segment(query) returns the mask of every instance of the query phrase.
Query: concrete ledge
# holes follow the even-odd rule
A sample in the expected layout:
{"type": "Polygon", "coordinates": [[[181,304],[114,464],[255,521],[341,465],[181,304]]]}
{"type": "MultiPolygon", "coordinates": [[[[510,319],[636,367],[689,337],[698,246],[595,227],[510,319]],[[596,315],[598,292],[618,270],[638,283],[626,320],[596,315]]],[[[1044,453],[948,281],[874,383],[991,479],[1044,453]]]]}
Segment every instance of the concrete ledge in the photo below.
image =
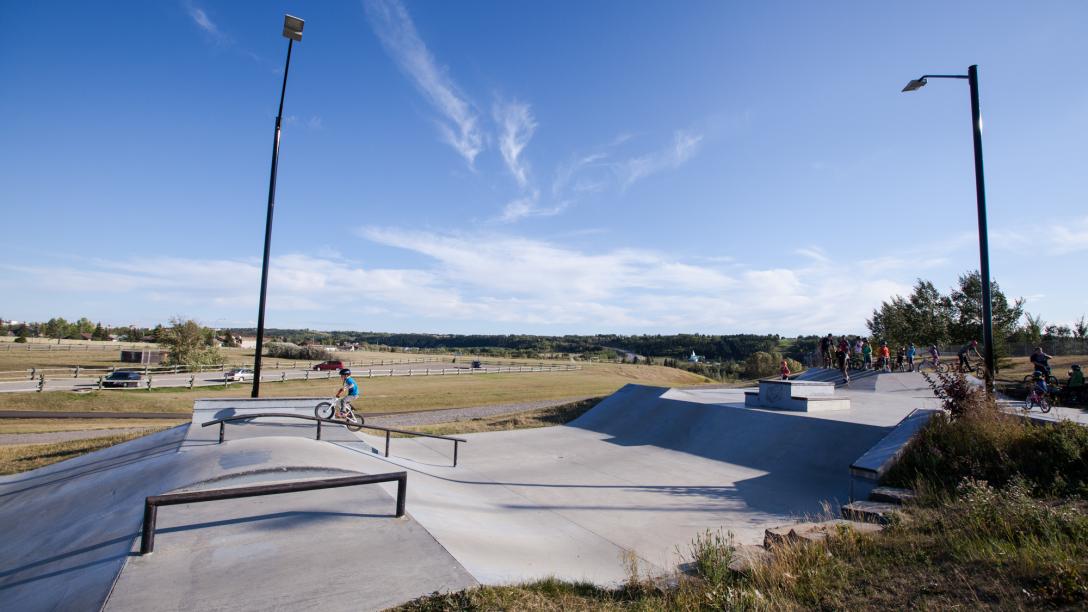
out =
{"type": "Polygon", "coordinates": [[[902,454],[907,444],[928,421],[941,410],[935,409],[915,409],[897,424],[895,428],[853,463],[849,468],[851,479],[851,499],[866,499],[886,472],[892,467],[902,454]]]}

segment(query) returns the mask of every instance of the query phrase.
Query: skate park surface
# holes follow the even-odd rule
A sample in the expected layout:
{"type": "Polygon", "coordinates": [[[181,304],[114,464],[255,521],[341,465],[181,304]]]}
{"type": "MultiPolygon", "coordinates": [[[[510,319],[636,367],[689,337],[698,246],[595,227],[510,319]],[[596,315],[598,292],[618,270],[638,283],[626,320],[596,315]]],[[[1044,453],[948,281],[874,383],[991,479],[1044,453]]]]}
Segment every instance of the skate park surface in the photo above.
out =
{"type": "Polygon", "coordinates": [[[317,442],[311,421],[273,419],[227,424],[224,444],[218,444],[218,426],[200,427],[206,420],[248,411],[310,414],[317,399],[198,401],[190,424],[24,474],[0,478],[0,516],[10,533],[0,545],[0,609],[259,609],[278,608],[381,609],[431,592],[554,577],[613,585],[625,580],[632,561],[646,574],[674,571],[692,539],[708,530],[732,531],[738,543],[761,542],[764,528],[835,510],[849,498],[849,466],[913,409],[938,407],[922,377],[912,373],[862,377],[835,393],[851,400],[850,410],[804,413],[744,407],[744,389],[696,388],[673,389],[628,385],[565,426],[464,435],[458,467],[452,467],[453,444],[443,439],[393,438],[390,458],[381,455],[385,437],[326,426],[317,442]],[[160,511],[154,554],[138,556],[143,497],[169,492],[403,470],[408,472],[407,517],[394,518],[396,483],[163,507],[160,511]]]}

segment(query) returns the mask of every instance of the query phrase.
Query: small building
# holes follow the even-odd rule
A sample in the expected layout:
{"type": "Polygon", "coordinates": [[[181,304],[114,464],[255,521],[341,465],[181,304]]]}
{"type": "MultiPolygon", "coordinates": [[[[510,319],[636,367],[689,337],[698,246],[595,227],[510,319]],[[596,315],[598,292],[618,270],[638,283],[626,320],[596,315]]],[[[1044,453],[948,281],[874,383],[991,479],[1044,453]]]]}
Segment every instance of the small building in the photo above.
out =
{"type": "Polygon", "coordinates": [[[240,336],[240,347],[244,349],[256,349],[256,340],[257,340],[255,336],[240,336]]]}
{"type": "Polygon", "coordinates": [[[145,365],[161,364],[165,359],[169,351],[151,350],[122,350],[120,360],[124,363],[137,363],[145,365]]]}
{"type": "Polygon", "coordinates": [[[688,359],[689,362],[694,363],[699,363],[702,359],[703,361],[703,357],[701,356],[696,355],[694,349],[688,359]]]}

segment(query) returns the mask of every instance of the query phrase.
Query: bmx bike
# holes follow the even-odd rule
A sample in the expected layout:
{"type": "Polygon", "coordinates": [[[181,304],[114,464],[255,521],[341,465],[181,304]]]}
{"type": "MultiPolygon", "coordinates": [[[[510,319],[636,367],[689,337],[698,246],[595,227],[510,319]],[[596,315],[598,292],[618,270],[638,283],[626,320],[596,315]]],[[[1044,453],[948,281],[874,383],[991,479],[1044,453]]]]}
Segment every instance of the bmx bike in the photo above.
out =
{"type": "Polygon", "coordinates": [[[948,366],[947,364],[934,359],[929,356],[916,365],[915,371],[921,372],[924,369],[929,369],[940,373],[944,373],[948,371],[948,366]]]}
{"type": "MultiPolygon", "coordinates": [[[[1056,385],[1058,381],[1057,377],[1052,374],[1050,369],[1048,368],[1044,371],[1044,375],[1047,385],[1056,385]]],[[[1026,385],[1033,383],[1033,379],[1034,373],[1023,376],[1023,383],[1026,385]]]]}
{"type": "Polygon", "coordinates": [[[973,361],[967,358],[966,367],[959,366],[961,372],[967,374],[972,374],[980,379],[985,378],[985,370],[986,372],[985,363],[981,360],[973,361]]]}
{"type": "Polygon", "coordinates": [[[1028,412],[1037,405],[1042,413],[1048,413],[1051,409],[1051,405],[1046,395],[1033,386],[1026,399],[1024,405],[1024,411],[1028,412]]]}
{"type": "MultiPolygon", "coordinates": [[[[364,417],[354,412],[353,408],[349,402],[344,401],[342,415],[344,425],[349,431],[356,432],[360,430],[364,424],[364,417]]],[[[338,411],[336,406],[339,401],[337,398],[330,401],[324,401],[320,402],[315,406],[314,413],[317,418],[328,420],[335,420],[338,411]]]]}

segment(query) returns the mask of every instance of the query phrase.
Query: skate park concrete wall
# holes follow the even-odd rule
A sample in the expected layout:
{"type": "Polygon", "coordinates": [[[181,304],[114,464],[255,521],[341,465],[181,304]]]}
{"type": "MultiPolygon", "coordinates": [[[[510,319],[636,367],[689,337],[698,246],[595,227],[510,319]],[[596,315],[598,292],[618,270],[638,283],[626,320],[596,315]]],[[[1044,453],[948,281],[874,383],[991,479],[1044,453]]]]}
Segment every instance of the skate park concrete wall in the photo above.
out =
{"type": "Polygon", "coordinates": [[[378,485],[178,506],[164,509],[155,554],[140,559],[136,554],[145,497],[174,491],[389,471],[359,459],[364,442],[318,442],[289,426],[279,424],[279,435],[242,435],[223,444],[187,435],[198,428],[182,426],[37,470],[0,479],[0,519],[8,528],[0,545],[0,610],[73,609],[199,609],[296,607],[315,600],[344,610],[381,608],[439,589],[461,589],[476,581],[412,519],[395,519],[395,499],[378,485]],[[381,547],[380,554],[366,554],[366,541],[381,547]],[[335,587],[327,587],[330,576],[343,582],[335,587]]]}

